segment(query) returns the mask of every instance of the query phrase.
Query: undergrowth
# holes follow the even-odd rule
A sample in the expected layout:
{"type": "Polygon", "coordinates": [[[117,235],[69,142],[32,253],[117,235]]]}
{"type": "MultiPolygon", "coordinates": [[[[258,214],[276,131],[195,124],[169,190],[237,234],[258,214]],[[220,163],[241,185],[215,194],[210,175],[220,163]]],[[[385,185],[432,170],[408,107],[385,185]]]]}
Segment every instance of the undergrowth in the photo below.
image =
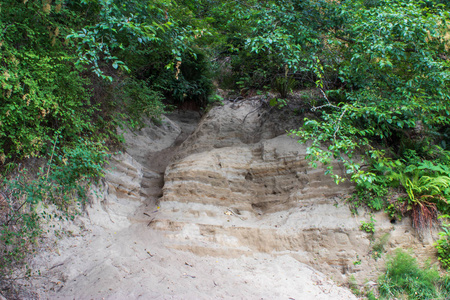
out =
{"type": "Polygon", "coordinates": [[[422,269],[416,259],[406,252],[399,249],[390,257],[386,264],[386,272],[378,279],[380,298],[384,299],[447,299],[450,294],[450,277],[447,275],[441,276],[438,270],[427,264],[422,269]]]}
{"type": "Polygon", "coordinates": [[[390,235],[389,233],[385,233],[378,239],[373,241],[372,246],[372,257],[376,260],[382,256],[385,250],[385,247],[390,237],[390,235]]]}
{"type": "Polygon", "coordinates": [[[405,150],[401,159],[390,159],[386,161],[373,163],[369,170],[374,176],[373,180],[361,182],[357,185],[355,194],[350,198],[349,202],[353,213],[357,213],[358,206],[364,205],[375,211],[385,210],[392,219],[400,219],[404,216],[410,216],[416,230],[431,226],[437,219],[439,213],[445,214],[449,212],[450,188],[450,152],[436,146],[431,148],[426,156],[420,155],[414,150],[405,150]]]}
{"type": "Polygon", "coordinates": [[[34,175],[25,169],[18,169],[16,173],[3,178],[0,184],[0,281],[13,280],[17,275],[18,270],[22,277],[32,276],[32,270],[26,265],[26,258],[38,248],[40,239],[44,233],[42,225],[47,221],[64,219],[72,220],[86,202],[90,184],[97,178],[103,176],[105,164],[110,155],[102,144],[83,140],[78,141],[71,145],[65,144],[60,150],[57,139],[53,144],[53,152],[47,163],[38,173],[34,175]]]}
{"type": "MultiPolygon", "coordinates": [[[[348,200],[352,213],[357,214],[359,207],[364,206],[373,211],[385,211],[394,223],[407,215],[411,218],[413,227],[419,230],[430,227],[440,219],[447,219],[450,209],[450,152],[437,146],[426,146],[415,150],[411,149],[404,150],[400,158],[396,159],[392,158],[386,161],[373,162],[368,171],[374,174],[374,180],[361,182],[356,186],[355,192],[348,200]]],[[[438,258],[444,268],[448,269],[450,265],[450,236],[449,225],[443,221],[442,228],[435,246],[438,252],[438,258]]],[[[373,222],[362,222],[360,229],[372,234],[374,230],[373,222]]]]}
{"type": "MultiPolygon", "coordinates": [[[[438,252],[438,259],[441,263],[444,268],[448,270],[450,269],[450,224],[449,224],[445,221],[444,221],[441,227],[442,231],[439,234],[439,239],[436,241],[435,246],[438,252]]],[[[447,220],[450,216],[448,215],[444,215],[440,218],[447,220]]]]}

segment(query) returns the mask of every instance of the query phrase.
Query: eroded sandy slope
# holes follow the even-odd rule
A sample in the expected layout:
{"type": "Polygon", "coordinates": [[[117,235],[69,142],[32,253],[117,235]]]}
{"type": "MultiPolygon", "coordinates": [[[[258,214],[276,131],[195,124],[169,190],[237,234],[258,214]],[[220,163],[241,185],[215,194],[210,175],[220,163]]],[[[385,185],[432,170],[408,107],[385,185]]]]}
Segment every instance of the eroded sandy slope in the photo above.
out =
{"type": "MultiPolygon", "coordinates": [[[[336,186],[322,171],[311,169],[305,159],[306,149],[285,134],[285,130],[299,125],[295,115],[263,108],[259,98],[214,108],[199,122],[197,113],[182,112],[169,116],[160,127],[152,126],[136,134],[126,133],[129,152],[118,156],[92,200],[86,215],[78,220],[81,227],[72,229],[72,237],[65,238],[35,259],[34,266],[44,275],[34,281],[32,289],[40,299],[326,299],[350,299],[355,297],[350,292],[332,281],[344,284],[352,274],[362,283],[367,279],[374,279],[384,262],[371,257],[371,245],[367,234],[358,229],[365,216],[353,217],[342,199],[352,188],[348,185],[336,186]]],[[[429,240],[421,239],[412,232],[407,219],[393,226],[384,216],[379,216],[377,224],[378,237],[389,231],[390,237],[385,250],[397,247],[413,247],[418,254],[431,253],[432,247],[429,240]]]]}

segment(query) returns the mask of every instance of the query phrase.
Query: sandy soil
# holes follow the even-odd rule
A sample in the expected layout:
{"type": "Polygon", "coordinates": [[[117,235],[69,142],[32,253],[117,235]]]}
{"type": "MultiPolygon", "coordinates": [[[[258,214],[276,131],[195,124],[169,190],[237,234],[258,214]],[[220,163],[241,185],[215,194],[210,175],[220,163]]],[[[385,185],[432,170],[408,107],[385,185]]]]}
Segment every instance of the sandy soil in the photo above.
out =
{"type": "MultiPolygon", "coordinates": [[[[350,291],[332,282],[319,272],[288,255],[278,254],[251,253],[231,258],[197,255],[191,252],[172,248],[164,231],[153,229],[151,225],[153,214],[159,210],[156,198],[149,198],[129,217],[130,225],[122,228],[95,225],[95,215],[79,217],[77,225],[64,229],[68,235],[38,255],[32,262],[33,269],[41,274],[31,282],[30,289],[36,299],[298,299],[357,299],[350,291]]],[[[166,132],[159,130],[155,136],[170,139],[164,141],[165,149],[158,148],[162,143],[155,143],[158,147],[139,152],[135,147],[147,144],[144,134],[144,140],[133,142],[136,160],[144,162],[146,157],[154,159],[154,172],[161,173],[169,162],[181,141],[180,136],[186,137],[194,130],[199,118],[190,118],[185,115],[171,117],[173,124],[166,132]]],[[[145,167],[153,167],[150,163],[145,167]]]]}
{"type": "Polygon", "coordinates": [[[351,299],[355,298],[349,291],[326,279],[324,275],[286,255],[274,257],[266,254],[257,254],[230,259],[209,256],[201,257],[188,252],[171,249],[165,246],[165,239],[161,233],[148,229],[147,223],[136,223],[128,228],[116,232],[97,227],[90,228],[80,235],[62,240],[52,254],[50,251],[40,258],[40,263],[46,260],[46,267],[42,268],[42,272],[46,278],[35,283],[33,288],[40,299],[351,299]]]}

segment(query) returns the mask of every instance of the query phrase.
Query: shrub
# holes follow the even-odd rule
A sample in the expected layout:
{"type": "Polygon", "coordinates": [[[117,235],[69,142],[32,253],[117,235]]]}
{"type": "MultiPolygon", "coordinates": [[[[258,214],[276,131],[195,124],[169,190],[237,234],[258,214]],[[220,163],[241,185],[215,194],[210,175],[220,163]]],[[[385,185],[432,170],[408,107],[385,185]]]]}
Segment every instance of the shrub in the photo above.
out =
{"type": "Polygon", "coordinates": [[[90,184],[96,179],[103,176],[105,164],[108,164],[107,160],[111,154],[107,153],[107,149],[102,143],[81,139],[72,144],[64,146],[61,152],[54,159],[55,163],[50,162],[47,172],[47,177],[49,188],[51,195],[50,199],[52,203],[57,205],[60,209],[64,210],[72,204],[71,199],[77,199],[83,203],[86,199],[87,192],[90,184]],[[76,191],[76,195],[72,194],[76,191]]]}
{"type": "Polygon", "coordinates": [[[202,107],[206,107],[208,101],[208,97],[211,93],[213,87],[209,69],[210,63],[206,55],[199,49],[192,49],[192,53],[186,53],[182,55],[181,60],[175,67],[175,73],[171,70],[164,68],[154,68],[145,75],[148,81],[152,83],[151,88],[156,91],[160,91],[168,99],[175,105],[180,105],[186,102],[195,104],[198,108],[202,107]]]}
{"type": "Polygon", "coordinates": [[[404,215],[411,216],[414,228],[422,228],[431,225],[437,218],[439,212],[444,213],[449,213],[450,187],[450,168],[447,157],[449,152],[435,146],[433,151],[429,151],[428,156],[421,157],[413,150],[407,150],[402,153],[403,159],[387,159],[383,161],[373,162],[368,170],[373,176],[370,181],[362,181],[357,184],[355,193],[349,200],[352,211],[357,213],[357,208],[363,204],[373,210],[378,211],[384,208],[392,219],[400,219],[404,215]]]}
{"type": "Polygon", "coordinates": [[[151,119],[158,120],[165,111],[165,105],[162,103],[163,97],[162,93],[154,90],[144,81],[140,81],[130,77],[117,87],[116,92],[114,95],[114,99],[116,104],[116,111],[112,113],[120,113],[120,118],[119,122],[123,122],[133,129],[140,129],[145,126],[144,119],[151,119]]]}
{"type": "Polygon", "coordinates": [[[0,163],[28,157],[39,156],[48,139],[53,137],[56,129],[67,139],[75,139],[82,131],[91,131],[90,117],[95,113],[95,108],[90,105],[90,92],[87,86],[89,82],[83,74],[81,69],[75,67],[73,63],[73,54],[66,45],[64,37],[68,32],[68,24],[75,19],[79,21],[77,14],[59,4],[59,10],[56,9],[57,4],[48,2],[48,8],[51,12],[44,8],[40,2],[21,2],[6,0],[1,7],[0,22],[0,52],[0,163]]]}

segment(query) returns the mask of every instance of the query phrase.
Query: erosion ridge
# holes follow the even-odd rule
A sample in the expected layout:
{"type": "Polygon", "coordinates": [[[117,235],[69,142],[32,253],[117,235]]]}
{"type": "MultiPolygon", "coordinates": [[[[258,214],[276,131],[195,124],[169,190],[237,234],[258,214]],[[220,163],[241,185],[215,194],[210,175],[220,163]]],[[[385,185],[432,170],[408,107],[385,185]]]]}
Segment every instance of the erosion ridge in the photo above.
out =
{"type": "MultiPolygon", "coordinates": [[[[297,126],[297,117],[261,106],[261,99],[256,98],[213,108],[200,120],[196,112],[177,112],[164,118],[161,127],[152,125],[136,133],[124,132],[128,147],[126,153],[115,156],[109,172],[93,194],[85,217],[80,217],[81,229],[59,242],[57,248],[41,253],[33,264],[45,276],[32,282],[34,291],[40,298],[63,299],[69,298],[120,299],[203,299],[236,297],[243,299],[350,299],[354,297],[349,291],[338,286],[353,276],[362,284],[366,279],[374,279],[384,263],[384,258],[376,260],[372,257],[369,236],[358,228],[365,216],[353,216],[342,199],[352,188],[347,184],[337,186],[319,169],[312,169],[305,159],[305,147],[286,135],[285,130],[297,126]]],[[[385,247],[387,252],[396,247],[412,248],[419,254],[428,254],[433,250],[429,236],[419,237],[411,228],[407,219],[393,225],[381,214],[376,216],[377,238],[389,231],[390,237],[385,247]]]]}

